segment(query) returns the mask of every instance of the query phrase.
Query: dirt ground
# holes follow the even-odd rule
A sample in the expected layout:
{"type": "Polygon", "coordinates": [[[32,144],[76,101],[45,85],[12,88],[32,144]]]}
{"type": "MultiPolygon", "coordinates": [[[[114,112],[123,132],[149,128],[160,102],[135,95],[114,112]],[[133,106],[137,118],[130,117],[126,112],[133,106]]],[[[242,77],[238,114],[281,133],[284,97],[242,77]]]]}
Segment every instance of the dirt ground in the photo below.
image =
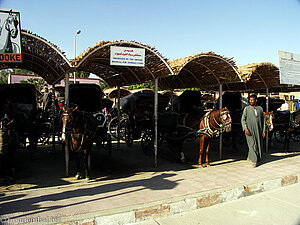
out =
{"type": "MultiPolygon", "coordinates": [[[[8,181],[4,179],[0,179],[0,193],[10,191],[30,189],[44,187],[49,187],[67,185],[75,183],[81,183],[83,184],[97,181],[121,178],[129,177],[149,172],[166,171],[176,171],[194,168],[196,166],[199,154],[199,140],[192,142],[185,142],[183,149],[186,156],[186,163],[179,162],[179,155],[169,150],[168,146],[165,142],[158,148],[158,166],[154,167],[154,156],[147,156],[142,152],[140,143],[138,141],[134,143],[133,147],[129,148],[123,143],[120,144],[120,149],[117,148],[117,143],[113,143],[112,157],[110,160],[103,147],[99,150],[95,146],[92,151],[91,162],[91,176],[90,180],[82,179],[78,180],[74,179],[75,171],[75,161],[71,154],[70,167],[71,177],[65,177],[64,158],[64,153],[60,145],[56,145],[54,152],[51,146],[39,146],[37,150],[34,154],[34,160],[30,160],[28,151],[24,149],[19,149],[16,153],[15,157],[16,173],[16,179],[13,181],[8,181]]],[[[229,148],[224,147],[222,153],[222,160],[219,159],[219,143],[217,139],[212,142],[209,154],[209,158],[212,166],[219,164],[229,163],[233,161],[242,160],[246,160],[248,148],[246,144],[238,145],[238,149],[235,153],[230,146],[229,148]]],[[[292,154],[300,154],[299,142],[291,142],[290,153],[288,154],[282,152],[283,144],[274,142],[274,145],[269,147],[269,152],[264,154],[266,160],[275,160],[280,158],[287,157],[292,154]]]]}

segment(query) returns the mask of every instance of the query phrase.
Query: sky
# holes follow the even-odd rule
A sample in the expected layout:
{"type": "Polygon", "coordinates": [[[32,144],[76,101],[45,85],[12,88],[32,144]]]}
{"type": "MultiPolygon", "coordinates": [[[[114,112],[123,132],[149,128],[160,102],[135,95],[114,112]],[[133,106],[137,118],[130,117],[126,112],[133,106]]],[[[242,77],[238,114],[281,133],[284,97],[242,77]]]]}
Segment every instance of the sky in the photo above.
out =
{"type": "Polygon", "coordinates": [[[0,0],[0,8],[19,10],[21,18],[21,28],[28,30],[44,38],[59,47],[66,55],[68,59],[74,59],[74,35],[79,28],[81,32],[76,39],[76,50],[77,56],[89,47],[93,46],[101,40],[109,41],[118,40],[135,41],[155,47],[165,57],[172,60],[202,52],[212,51],[220,55],[235,59],[237,66],[251,63],[270,62],[278,66],[278,50],[300,54],[300,0],[190,0],[76,0],[0,0]]]}

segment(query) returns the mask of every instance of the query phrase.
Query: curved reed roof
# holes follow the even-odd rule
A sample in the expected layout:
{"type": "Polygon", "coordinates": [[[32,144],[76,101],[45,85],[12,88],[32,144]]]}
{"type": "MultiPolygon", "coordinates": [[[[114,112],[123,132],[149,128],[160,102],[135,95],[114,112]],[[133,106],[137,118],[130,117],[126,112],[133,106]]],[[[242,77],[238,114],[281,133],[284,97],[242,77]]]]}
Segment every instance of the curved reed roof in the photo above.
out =
{"type": "Polygon", "coordinates": [[[98,43],[94,46],[88,49],[71,62],[74,67],[79,71],[86,71],[95,74],[108,83],[109,86],[126,85],[145,82],[146,81],[152,80],[157,77],[165,76],[173,73],[170,67],[167,63],[165,58],[153,47],[136,42],[130,41],[131,42],[120,40],[122,41],[102,41],[98,43]],[[110,46],[136,47],[145,49],[145,67],[136,67],[114,66],[110,66],[110,46]]]}
{"type": "Polygon", "coordinates": [[[235,90],[260,91],[264,92],[267,87],[270,92],[282,92],[295,91],[300,90],[300,86],[280,84],[280,76],[278,67],[273,64],[269,62],[263,62],[259,63],[255,63],[239,66],[238,70],[241,75],[242,79],[244,80],[244,84],[239,84],[239,83],[227,85],[229,90],[235,90]]]}
{"type": "Polygon", "coordinates": [[[45,79],[46,82],[50,84],[54,84],[58,82],[64,78],[64,74],[71,68],[71,64],[62,51],[56,46],[43,38],[28,31],[22,29],[21,34],[22,53],[23,61],[22,63],[0,63],[0,69],[13,68],[20,68],[29,70],[34,72],[40,76],[45,79]]]}
{"type": "Polygon", "coordinates": [[[161,88],[168,89],[191,88],[197,87],[203,90],[217,90],[220,84],[223,84],[242,81],[236,67],[235,62],[232,58],[227,58],[223,56],[218,55],[213,52],[208,52],[206,53],[199,53],[195,55],[190,56],[174,60],[168,63],[170,66],[176,75],[176,76],[161,78],[159,83],[161,88]]]}

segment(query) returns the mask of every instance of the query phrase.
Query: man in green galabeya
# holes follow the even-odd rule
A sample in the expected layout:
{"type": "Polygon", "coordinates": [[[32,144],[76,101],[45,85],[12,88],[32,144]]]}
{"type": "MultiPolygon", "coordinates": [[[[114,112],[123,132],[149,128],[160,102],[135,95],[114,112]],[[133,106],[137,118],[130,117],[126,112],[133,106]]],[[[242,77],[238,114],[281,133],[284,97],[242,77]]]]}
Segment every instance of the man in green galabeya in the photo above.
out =
{"type": "Polygon", "coordinates": [[[245,133],[248,146],[249,150],[247,159],[251,161],[253,168],[257,166],[258,162],[260,162],[262,158],[262,141],[265,136],[265,119],[263,111],[263,109],[261,106],[257,106],[257,96],[255,95],[251,95],[249,101],[250,105],[249,105],[244,108],[241,120],[242,128],[245,133]]]}

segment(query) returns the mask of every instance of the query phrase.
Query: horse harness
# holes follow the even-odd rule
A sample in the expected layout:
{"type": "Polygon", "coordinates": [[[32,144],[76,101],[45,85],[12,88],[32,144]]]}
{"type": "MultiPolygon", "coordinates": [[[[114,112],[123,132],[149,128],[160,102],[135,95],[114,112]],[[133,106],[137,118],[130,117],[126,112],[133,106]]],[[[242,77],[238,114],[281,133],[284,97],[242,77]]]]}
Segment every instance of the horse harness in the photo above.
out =
{"type": "Polygon", "coordinates": [[[212,138],[214,135],[219,136],[219,134],[225,132],[225,127],[232,123],[231,117],[230,116],[229,111],[225,110],[227,111],[222,111],[220,114],[220,116],[222,123],[218,123],[215,118],[216,117],[213,117],[214,121],[217,125],[219,127],[215,127],[211,125],[210,124],[210,116],[211,111],[207,112],[204,116],[203,121],[204,119],[204,126],[206,126],[202,129],[199,129],[197,132],[198,135],[202,134],[206,134],[209,138],[212,138]],[[230,121],[226,122],[228,116],[229,116],[229,120],[230,121]]]}
{"type": "MultiPolygon", "coordinates": [[[[80,151],[84,143],[85,138],[88,134],[87,133],[87,124],[85,121],[83,125],[83,131],[85,132],[79,133],[75,133],[73,129],[71,128],[73,127],[63,126],[63,129],[69,130],[66,132],[64,133],[69,133],[72,139],[80,139],[81,136],[81,138],[80,145],[77,151],[80,151]]],[[[69,113],[65,112],[62,115],[63,117],[68,116],[66,117],[70,117],[70,113],[71,114],[74,112],[69,113]]],[[[91,114],[87,112],[81,111],[81,113],[88,114],[88,116],[91,116],[91,114]]],[[[94,132],[95,133],[90,136],[92,136],[96,133],[94,132]]]]}

